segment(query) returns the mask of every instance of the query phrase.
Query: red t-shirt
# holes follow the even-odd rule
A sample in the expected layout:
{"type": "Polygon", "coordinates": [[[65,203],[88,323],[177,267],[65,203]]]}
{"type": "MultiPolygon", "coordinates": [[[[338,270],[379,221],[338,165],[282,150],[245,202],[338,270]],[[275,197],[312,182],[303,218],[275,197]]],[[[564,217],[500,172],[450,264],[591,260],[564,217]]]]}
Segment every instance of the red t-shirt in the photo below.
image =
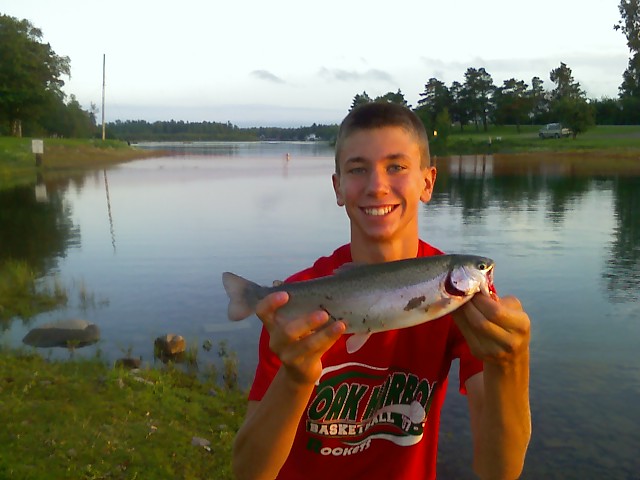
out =
{"type": "MultiPolygon", "coordinates": [[[[277,478],[291,480],[328,479],[435,479],[438,435],[440,413],[447,387],[447,376],[453,359],[460,358],[460,392],[465,393],[464,382],[482,369],[482,362],[471,355],[468,345],[449,314],[442,318],[409,328],[372,334],[363,347],[351,354],[346,352],[345,342],[349,335],[343,335],[322,358],[323,372],[300,421],[291,451],[277,478]]],[[[259,362],[248,400],[260,401],[280,367],[280,362],[270,349],[268,332],[263,327],[259,348],[259,362]]],[[[286,282],[295,282],[330,275],[340,266],[351,261],[350,245],[343,245],[330,256],[318,259],[313,266],[290,277],[286,282]]],[[[443,254],[422,240],[419,245],[418,257],[443,254]]]]}

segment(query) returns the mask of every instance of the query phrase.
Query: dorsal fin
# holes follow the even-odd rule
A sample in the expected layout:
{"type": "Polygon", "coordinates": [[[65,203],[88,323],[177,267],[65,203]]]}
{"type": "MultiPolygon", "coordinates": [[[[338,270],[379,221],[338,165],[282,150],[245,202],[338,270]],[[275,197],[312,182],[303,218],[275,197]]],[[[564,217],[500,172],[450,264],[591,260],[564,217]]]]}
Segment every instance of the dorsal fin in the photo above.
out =
{"type": "Polygon", "coordinates": [[[350,271],[353,271],[361,267],[366,264],[354,262],[348,262],[335,269],[333,273],[334,275],[338,275],[343,274],[350,271]]]}

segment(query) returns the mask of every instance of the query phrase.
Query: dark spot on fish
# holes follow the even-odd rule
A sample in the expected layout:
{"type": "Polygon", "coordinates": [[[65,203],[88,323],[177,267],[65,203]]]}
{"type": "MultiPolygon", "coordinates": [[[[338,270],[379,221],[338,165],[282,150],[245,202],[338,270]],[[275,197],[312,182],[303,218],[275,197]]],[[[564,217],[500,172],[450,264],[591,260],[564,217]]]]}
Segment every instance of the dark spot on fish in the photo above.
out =
{"type": "Polygon", "coordinates": [[[323,305],[319,305],[319,309],[320,309],[326,312],[329,317],[329,319],[335,322],[339,320],[338,318],[337,318],[328,311],[323,305]]]}
{"type": "Polygon", "coordinates": [[[372,332],[371,328],[368,328],[367,331],[367,333],[371,333],[372,332]]]}
{"type": "Polygon", "coordinates": [[[326,296],[325,294],[325,299],[330,301],[334,299],[333,298],[332,296],[327,294],[326,296]]]}
{"type": "Polygon", "coordinates": [[[362,324],[365,324],[367,320],[366,318],[362,318],[362,324]]]}
{"type": "Polygon", "coordinates": [[[417,308],[426,300],[426,296],[419,296],[421,297],[416,297],[411,299],[404,308],[405,311],[409,311],[417,308]]]}

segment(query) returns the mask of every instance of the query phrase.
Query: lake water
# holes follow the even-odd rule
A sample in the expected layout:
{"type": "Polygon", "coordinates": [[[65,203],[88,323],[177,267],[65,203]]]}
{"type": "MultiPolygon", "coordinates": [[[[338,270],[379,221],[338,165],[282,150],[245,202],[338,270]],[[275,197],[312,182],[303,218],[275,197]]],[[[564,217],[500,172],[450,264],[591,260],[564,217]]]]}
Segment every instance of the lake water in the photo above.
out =
{"type": "MultiPolygon", "coordinates": [[[[77,356],[94,356],[98,350],[109,361],[131,352],[153,365],[153,339],[166,333],[182,334],[192,346],[223,341],[238,354],[242,383],[249,384],[255,367],[260,322],[255,318],[232,324],[225,319],[227,302],[219,274],[229,270],[266,285],[301,269],[348,240],[348,223],[343,210],[336,206],[330,178],[333,168],[333,149],[322,143],[212,143],[169,146],[173,155],[139,161],[65,180],[40,179],[40,185],[0,191],[0,259],[18,256],[58,277],[71,293],[68,307],[23,321],[18,319],[2,324],[1,342],[17,346],[30,327],[75,316],[97,323],[103,335],[99,344],[76,351],[77,356]]],[[[517,168],[514,158],[482,156],[439,159],[435,198],[421,210],[421,237],[448,252],[478,253],[496,259],[495,283],[500,293],[518,295],[532,319],[531,362],[531,392],[533,434],[523,479],[640,479],[640,357],[637,352],[640,335],[640,177],[572,175],[572,167],[530,162],[517,168]]],[[[441,478],[470,478],[471,445],[465,401],[452,382],[442,421],[439,469],[441,478]]],[[[215,346],[211,351],[198,350],[199,365],[220,362],[215,346]]],[[[70,356],[64,349],[42,352],[59,359],[70,356]]]]}

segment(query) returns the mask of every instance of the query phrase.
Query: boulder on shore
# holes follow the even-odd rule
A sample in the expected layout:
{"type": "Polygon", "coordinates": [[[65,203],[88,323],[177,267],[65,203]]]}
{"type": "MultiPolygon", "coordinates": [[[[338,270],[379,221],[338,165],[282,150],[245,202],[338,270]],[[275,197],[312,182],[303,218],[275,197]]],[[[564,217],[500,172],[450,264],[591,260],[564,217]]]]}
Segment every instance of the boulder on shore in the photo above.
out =
{"type": "Polygon", "coordinates": [[[93,324],[81,319],[69,319],[38,326],[29,331],[22,341],[27,345],[42,348],[58,347],[71,348],[76,348],[90,345],[97,342],[100,338],[100,331],[97,325],[93,324]]]}
{"type": "Polygon", "coordinates": [[[185,340],[182,336],[174,334],[167,334],[167,335],[156,338],[154,345],[154,350],[157,357],[169,357],[176,356],[185,352],[186,346],[185,340]]]}

